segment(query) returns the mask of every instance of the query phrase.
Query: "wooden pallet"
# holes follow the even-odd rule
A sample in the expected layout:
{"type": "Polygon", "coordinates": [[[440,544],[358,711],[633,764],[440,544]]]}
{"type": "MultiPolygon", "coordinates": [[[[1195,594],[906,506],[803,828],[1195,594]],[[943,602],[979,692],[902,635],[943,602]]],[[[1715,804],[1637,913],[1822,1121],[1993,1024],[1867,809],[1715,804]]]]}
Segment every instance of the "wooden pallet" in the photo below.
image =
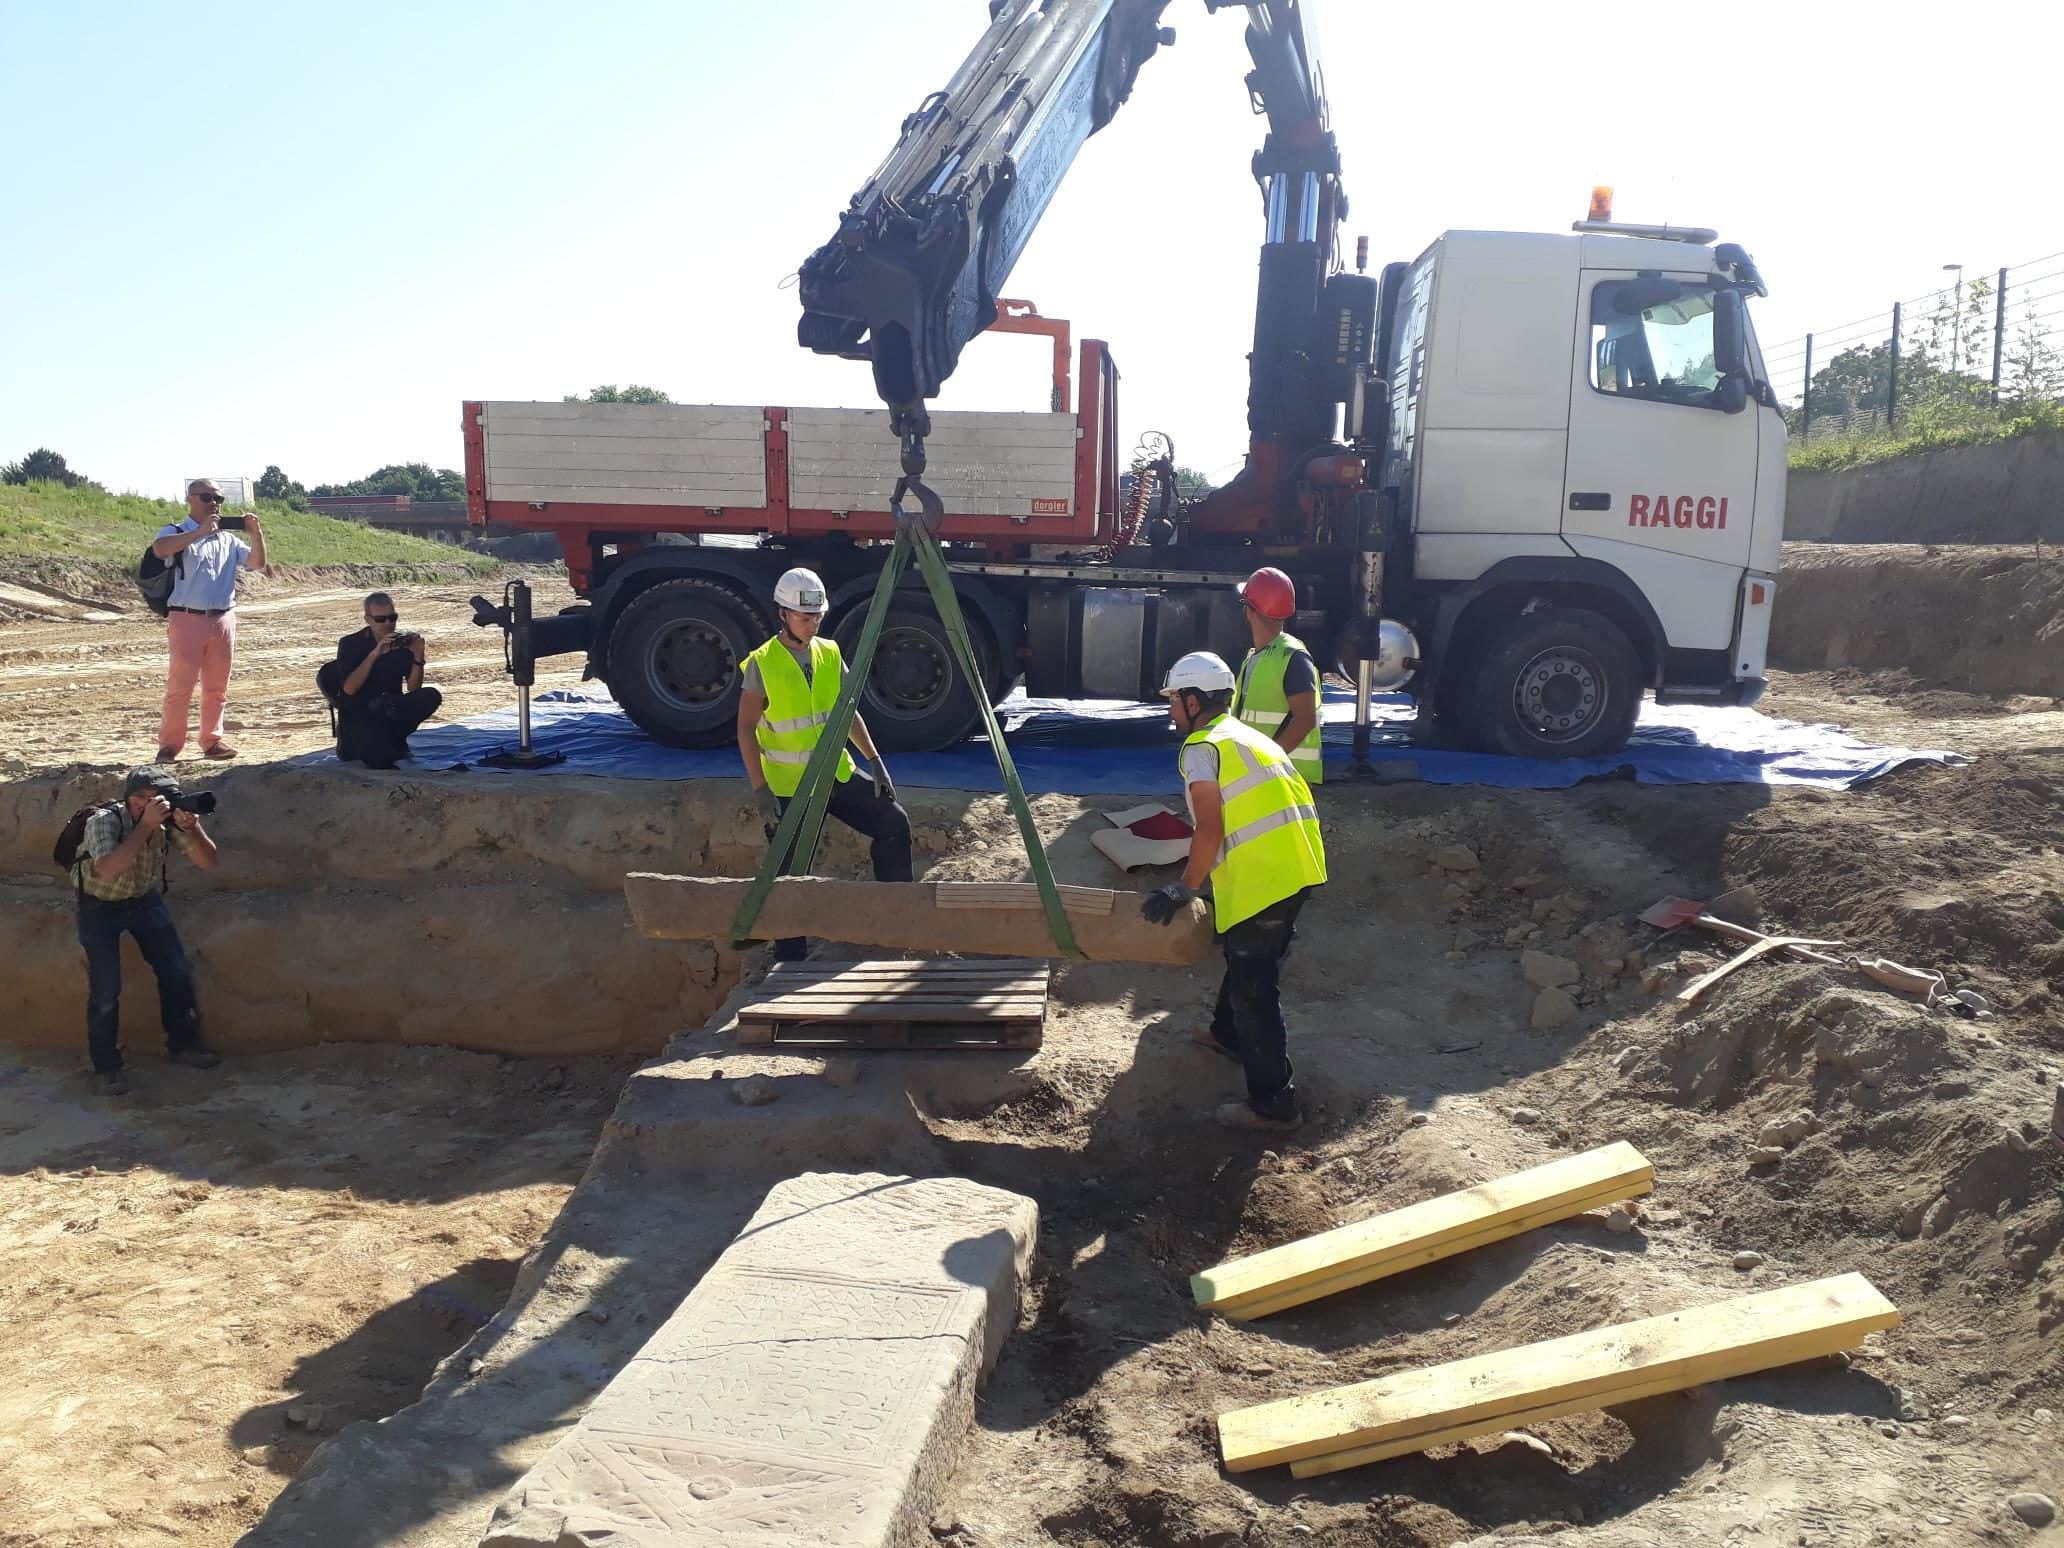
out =
{"type": "Polygon", "coordinates": [[[1050,971],[1047,964],[1010,957],[921,961],[804,962],[777,964],[738,1013],[738,1042],[748,1044],[817,1047],[1023,1049],[1040,1046],[1050,971]]]}

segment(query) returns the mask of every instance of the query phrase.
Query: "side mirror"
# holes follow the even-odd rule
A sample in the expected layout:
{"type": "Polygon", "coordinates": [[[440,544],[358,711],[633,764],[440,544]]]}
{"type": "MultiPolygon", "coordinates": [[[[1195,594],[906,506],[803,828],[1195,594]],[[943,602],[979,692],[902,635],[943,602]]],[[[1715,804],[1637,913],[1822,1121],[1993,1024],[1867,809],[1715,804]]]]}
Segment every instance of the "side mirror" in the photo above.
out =
{"type": "Polygon", "coordinates": [[[1712,405],[1727,414],[1738,414],[1746,408],[1750,394],[1745,377],[1738,374],[1730,374],[1721,378],[1712,393],[1712,405]]]}
{"type": "Polygon", "coordinates": [[[1714,354],[1716,368],[1724,376],[1746,376],[1748,372],[1747,329],[1745,303],[1738,290],[1718,290],[1715,295],[1714,328],[1714,354]]]}

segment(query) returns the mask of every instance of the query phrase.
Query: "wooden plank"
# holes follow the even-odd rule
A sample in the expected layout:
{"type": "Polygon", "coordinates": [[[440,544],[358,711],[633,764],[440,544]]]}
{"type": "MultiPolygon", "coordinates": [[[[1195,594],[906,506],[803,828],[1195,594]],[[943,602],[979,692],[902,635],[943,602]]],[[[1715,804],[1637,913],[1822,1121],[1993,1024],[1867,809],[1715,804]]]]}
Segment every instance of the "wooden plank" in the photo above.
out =
{"type": "MultiPolygon", "coordinates": [[[[1614,1185],[1582,1200],[1563,1201],[1516,1221],[1505,1221],[1470,1235],[1415,1249],[1371,1266],[1350,1269],[1270,1295],[1264,1294],[1215,1304],[1212,1309],[1233,1320],[1250,1321],[1388,1277],[1580,1215],[1632,1196],[1625,1185],[1614,1185]]],[[[1634,1191],[1645,1194],[1652,1185],[1645,1185],[1634,1191]]]]}
{"type": "Polygon", "coordinates": [[[551,424],[557,433],[599,434],[626,433],[635,426],[639,433],[704,434],[713,427],[729,429],[749,426],[758,435],[766,417],[761,406],[668,404],[594,404],[512,400],[486,402],[482,406],[487,430],[528,421],[551,424]]]}
{"type": "Polygon", "coordinates": [[[733,497],[765,488],[764,468],[755,462],[733,470],[662,469],[641,471],[594,469],[505,469],[490,462],[490,479],[497,490],[532,488],[564,490],[639,490],[663,493],[686,489],[716,490],[733,497]]]}
{"type": "Polygon", "coordinates": [[[737,1034],[738,1044],[756,1046],[776,1045],[825,1049],[844,1048],[1019,1050],[1042,1046],[1042,1023],[1035,1020],[970,1023],[856,1022],[824,1023],[796,1023],[783,1021],[741,1022],[737,1034]]]}
{"type": "Polygon", "coordinates": [[[1325,1456],[1345,1466],[1409,1450],[1510,1426],[1518,1415],[1577,1412],[1641,1387],[1665,1390],[1719,1380],[1855,1346],[1870,1332],[1898,1325],[1899,1313],[1861,1274],[1852,1273],[1690,1309],[1222,1414],[1218,1418],[1222,1457],[1234,1473],[1325,1456]]]}
{"type": "Polygon", "coordinates": [[[1678,1373],[1637,1381],[1586,1397],[1547,1402],[1531,1408],[1467,1422],[1434,1432],[1307,1458],[1290,1464],[1293,1477],[1309,1478],[1528,1425],[1576,1413],[1607,1409],[1692,1387],[1829,1356],[1860,1344],[1863,1335],[1844,1330],[1817,1330],[1786,1339],[1764,1350],[1752,1369],[1707,1375],[1689,1383],[1678,1373]]]}
{"type": "Polygon", "coordinates": [[[1601,1190],[1622,1187],[1621,1198],[1652,1189],[1654,1170],[1633,1146],[1621,1141],[1218,1265],[1192,1277],[1191,1290],[1200,1308],[1276,1295],[1299,1286],[1382,1265],[1387,1260],[1511,1223],[1512,1234],[1529,1227],[1516,1223],[1566,1203],[1570,1214],[1582,1213],[1601,1190]]]}
{"type": "Polygon", "coordinates": [[[1044,1000],[1010,1000],[987,1005],[952,999],[862,999],[815,1003],[779,1000],[740,1009],[739,1014],[765,1019],[828,1021],[868,1019],[950,1020],[1016,1019],[1039,1018],[1046,1012],[1044,1000]]]}
{"type": "MultiPolygon", "coordinates": [[[[1059,955],[1032,884],[1018,885],[1022,907],[967,907],[941,903],[974,884],[861,882],[814,877],[782,877],[774,882],[751,932],[754,939],[816,936],[860,944],[948,953],[1040,959],[1059,955]]],[[[1189,967],[1215,956],[1215,938],[1205,904],[1192,900],[1164,927],[1141,917],[1138,892],[1115,893],[1093,888],[1063,888],[1063,902],[1083,957],[1095,961],[1137,961],[1189,967]]],[[[654,939],[725,940],[753,883],[745,879],[632,872],[624,880],[625,897],[641,934],[654,939]]]]}
{"type": "Polygon", "coordinates": [[[522,441],[489,445],[488,466],[496,477],[505,481],[582,482],[604,475],[635,474],[764,474],[764,460],[755,444],[738,443],[743,450],[729,453],[716,443],[685,443],[655,451],[619,452],[585,447],[573,452],[549,452],[522,441]]]}
{"type": "Polygon", "coordinates": [[[491,500],[531,503],[575,502],[597,504],[653,505],[673,507],[757,509],[764,505],[764,491],[728,489],[689,485],[666,489],[631,489],[596,486],[501,485],[490,481],[488,493],[491,500]]]}
{"type": "MultiPolygon", "coordinates": [[[[1048,411],[962,411],[933,411],[932,416],[932,437],[946,437],[980,431],[1044,429],[1073,435],[1077,425],[1073,415],[1048,411]]],[[[818,435],[833,433],[864,441],[886,438],[893,446],[887,410],[874,409],[790,408],[786,418],[792,437],[801,430],[818,435]]]]}

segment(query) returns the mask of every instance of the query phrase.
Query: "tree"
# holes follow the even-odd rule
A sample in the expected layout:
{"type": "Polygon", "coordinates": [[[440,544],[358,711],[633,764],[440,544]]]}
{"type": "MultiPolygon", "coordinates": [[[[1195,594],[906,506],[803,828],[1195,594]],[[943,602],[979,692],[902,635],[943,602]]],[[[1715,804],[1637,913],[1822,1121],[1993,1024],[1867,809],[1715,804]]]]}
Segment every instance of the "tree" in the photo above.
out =
{"type": "Polygon", "coordinates": [[[403,495],[426,501],[464,501],[465,495],[463,475],[452,469],[434,469],[425,462],[382,467],[364,478],[346,483],[316,485],[309,493],[318,497],[384,496],[403,495]]]}
{"type": "Polygon", "coordinates": [[[268,465],[256,482],[255,491],[258,498],[272,500],[287,501],[296,496],[305,496],[306,491],[300,483],[288,479],[278,465],[268,465]]]}
{"type": "Polygon", "coordinates": [[[1178,463],[1175,470],[1177,495],[1183,499],[1194,499],[1210,492],[1214,486],[1210,476],[1199,470],[1178,463]]]}
{"type": "Polygon", "coordinates": [[[0,468],[0,483],[11,485],[25,485],[32,482],[55,482],[69,488],[87,488],[98,490],[102,487],[89,478],[69,468],[63,456],[47,448],[36,448],[19,461],[0,468]]]}
{"type": "Polygon", "coordinates": [[[612,384],[596,386],[586,395],[568,394],[561,400],[568,403],[607,403],[668,404],[672,401],[667,393],[659,389],[633,384],[620,388],[612,384]]]}
{"type": "Polygon", "coordinates": [[[2019,406],[2057,399],[2064,391],[2064,363],[2031,299],[2025,306],[2022,324],[2005,352],[2002,376],[2002,396],[2019,406]]]}
{"type": "MultiPolygon", "coordinates": [[[[1842,352],[1816,368],[1810,385],[1814,422],[1841,420],[1857,414],[1884,414],[1887,404],[1891,370],[1890,341],[1874,345],[1858,345],[1842,352]]],[[[1946,370],[1937,364],[1926,343],[1903,347],[1899,361],[1899,411],[1902,416],[1921,404],[1953,397],[1968,397],[1973,388],[1985,385],[1963,373],[1946,370]]],[[[1787,410],[1787,419],[1796,428],[1799,410],[1787,410]]]]}

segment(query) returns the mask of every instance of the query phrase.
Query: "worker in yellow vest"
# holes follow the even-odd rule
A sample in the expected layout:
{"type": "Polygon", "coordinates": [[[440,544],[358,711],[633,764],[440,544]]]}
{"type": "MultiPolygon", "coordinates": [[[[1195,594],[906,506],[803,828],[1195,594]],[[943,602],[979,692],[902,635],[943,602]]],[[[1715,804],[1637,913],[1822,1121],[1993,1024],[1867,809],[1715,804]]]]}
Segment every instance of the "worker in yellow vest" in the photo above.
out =
{"type": "Polygon", "coordinates": [[[1210,1028],[1193,1033],[1196,1042],[1244,1065],[1248,1100],[1225,1103],[1213,1113],[1217,1123],[1236,1129],[1286,1129],[1301,1121],[1280,1001],[1280,970],[1292,943],[1297,919],[1311,892],[1327,880],[1323,842],[1310,788],[1277,742],[1229,713],[1236,686],[1231,668],[1216,654],[1195,651],[1173,663],[1162,690],[1175,728],[1185,734],[1179,763],[1194,831],[1182,878],[1147,895],[1141,909],[1147,920],[1166,925],[1209,882],[1216,933],[1227,962],[1210,1028]]]}
{"type": "MultiPolygon", "coordinates": [[[[773,596],[781,630],[747,657],[737,722],[737,740],[748,779],[770,841],[801,779],[844,682],[845,666],[837,643],[819,636],[828,601],[822,578],[809,569],[793,568],[778,578],[773,596]]],[[[861,716],[854,714],[849,737],[873,771],[870,786],[857,785],[851,753],[842,749],[826,813],[869,839],[875,881],[912,881],[912,838],[908,814],[897,802],[894,784],[861,716]]],[[[801,960],[807,953],[804,938],[785,938],[774,943],[775,960],[801,960]]]]}
{"type": "Polygon", "coordinates": [[[1276,742],[1291,758],[1309,785],[1317,787],[1323,780],[1320,720],[1320,675],[1310,651],[1285,627],[1296,611],[1295,583],[1280,569],[1267,567],[1256,570],[1239,588],[1253,646],[1241,667],[1234,708],[1236,716],[1276,742]]]}

